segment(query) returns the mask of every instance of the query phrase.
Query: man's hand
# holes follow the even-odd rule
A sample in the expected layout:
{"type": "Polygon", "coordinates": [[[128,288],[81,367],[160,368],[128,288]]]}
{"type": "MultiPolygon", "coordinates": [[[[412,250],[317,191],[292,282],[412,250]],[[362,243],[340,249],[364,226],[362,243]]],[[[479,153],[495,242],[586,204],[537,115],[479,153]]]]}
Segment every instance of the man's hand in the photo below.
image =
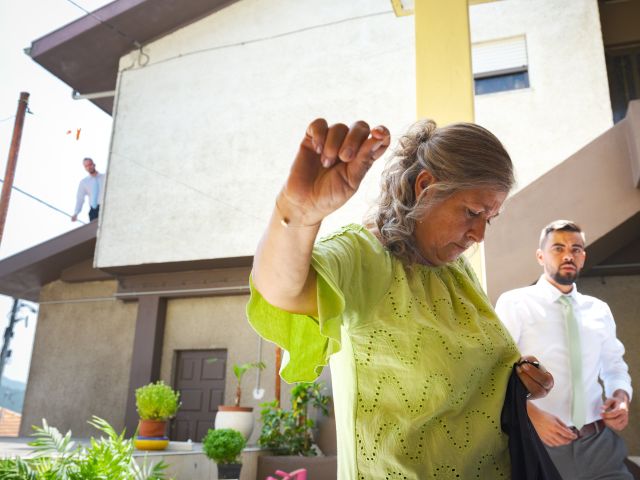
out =
{"type": "Polygon", "coordinates": [[[537,407],[530,402],[527,402],[527,410],[530,418],[541,440],[548,446],[555,447],[568,444],[577,438],[577,435],[558,418],[551,414],[537,407]]]}
{"type": "Polygon", "coordinates": [[[73,222],[76,222],[77,220],[77,215],[73,215],[71,218],[72,223],[73,222]]]}
{"type": "Polygon", "coordinates": [[[519,359],[516,369],[516,373],[530,394],[529,399],[537,399],[545,397],[550,391],[554,384],[553,376],[540,364],[534,356],[524,356],[519,359]],[[538,363],[538,367],[533,365],[538,363]]]}
{"type": "Polygon", "coordinates": [[[628,422],[629,411],[628,407],[629,403],[629,396],[624,390],[616,390],[611,398],[606,399],[602,407],[602,411],[601,416],[605,423],[605,425],[614,430],[619,431],[623,430],[627,426],[628,422]]]}

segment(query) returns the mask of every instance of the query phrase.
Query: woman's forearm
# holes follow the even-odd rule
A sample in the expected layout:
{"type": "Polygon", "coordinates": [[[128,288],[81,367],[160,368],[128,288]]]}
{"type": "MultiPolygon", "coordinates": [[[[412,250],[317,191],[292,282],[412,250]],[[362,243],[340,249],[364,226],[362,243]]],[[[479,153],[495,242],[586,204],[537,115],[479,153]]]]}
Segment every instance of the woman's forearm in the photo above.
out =
{"type": "Polygon", "coordinates": [[[279,195],[268,226],[260,241],[255,255],[252,274],[254,285],[264,298],[272,305],[291,312],[313,315],[317,315],[316,280],[315,272],[311,267],[311,251],[321,224],[307,225],[304,217],[291,206],[283,195],[279,195]]]}

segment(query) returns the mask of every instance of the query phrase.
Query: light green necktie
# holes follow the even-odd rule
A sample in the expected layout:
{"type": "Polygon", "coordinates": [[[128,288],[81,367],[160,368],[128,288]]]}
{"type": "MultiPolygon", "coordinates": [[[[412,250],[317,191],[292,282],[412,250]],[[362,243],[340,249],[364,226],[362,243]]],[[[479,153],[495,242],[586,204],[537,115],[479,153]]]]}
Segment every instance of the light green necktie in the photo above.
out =
{"type": "Polygon", "coordinates": [[[585,423],[586,416],[585,407],[583,379],[582,370],[582,358],[580,342],[580,333],[571,302],[568,296],[563,295],[559,297],[563,310],[566,322],[569,346],[573,396],[572,401],[572,420],[576,429],[581,429],[585,423]]]}

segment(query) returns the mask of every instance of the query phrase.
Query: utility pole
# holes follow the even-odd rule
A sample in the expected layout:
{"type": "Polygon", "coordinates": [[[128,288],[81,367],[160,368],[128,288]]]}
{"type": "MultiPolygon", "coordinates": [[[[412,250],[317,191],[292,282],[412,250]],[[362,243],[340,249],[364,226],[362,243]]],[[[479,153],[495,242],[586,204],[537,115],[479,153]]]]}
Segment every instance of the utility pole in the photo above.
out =
{"type": "Polygon", "coordinates": [[[21,91],[14,124],[14,128],[8,157],[2,189],[0,196],[0,243],[1,245],[4,230],[15,173],[18,155],[23,128],[25,116],[28,106],[29,93],[21,91]]]}
{"type": "Polygon", "coordinates": [[[10,344],[14,334],[14,326],[20,321],[25,319],[25,325],[28,318],[27,316],[18,318],[18,314],[21,308],[25,307],[35,313],[35,309],[29,305],[21,302],[19,298],[14,298],[13,304],[8,325],[5,330],[4,335],[4,340],[1,352],[0,353],[0,385],[1,387],[2,378],[7,359],[11,356],[10,344]]]}
{"type": "Polygon", "coordinates": [[[10,348],[10,342],[13,335],[13,328],[15,323],[17,322],[16,317],[19,306],[19,299],[15,298],[13,304],[9,321],[9,325],[5,328],[3,346],[0,355],[0,385],[1,385],[4,367],[11,353],[10,348]]]}

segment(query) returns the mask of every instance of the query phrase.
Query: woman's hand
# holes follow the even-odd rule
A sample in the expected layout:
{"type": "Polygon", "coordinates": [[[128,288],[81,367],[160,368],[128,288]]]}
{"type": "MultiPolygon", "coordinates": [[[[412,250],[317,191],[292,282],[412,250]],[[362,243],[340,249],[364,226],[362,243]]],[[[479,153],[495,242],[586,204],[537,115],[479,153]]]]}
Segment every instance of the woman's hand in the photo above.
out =
{"type": "Polygon", "coordinates": [[[252,276],[255,286],[267,302],[286,311],[313,316],[317,316],[317,292],[315,271],[310,267],[313,245],[322,219],[345,203],[357,190],[364,176],[375,160],[385,152],[390,142],[390,134],[386,127],[380,126],[371,130],[365,122],[358,121],[349,128],[341,123],[329,127],[324,119],[317,119],[308,126],[284,187],[276,200],[274,212],[254,257],[252,276]]]}
{"type": "Polygon", "coordinates": [[[527,398],[532,399],[537,399],[545,397],[554,385],[554,381],[552,376],[538,361],[534,356],[524,356],[520,358],[516,367],[516,373],[530,394],[527,398]]]}
{"type": "Polygon", "coordinates": [[[357,190],[366,173],[372,165],[386,150],[390,142],[390,133],[386,127],[380,126],[371,129],[367,123],[360,121],[353,124],[350,128],[343,124],[335,124],[329,127],[325,119],[316,119],[308,127],[299,149],[284,187],[277,200],[279,210],[284,219],[292,225],[313,225],[319,223],[325,217],[343,205],[357,190]]]}

